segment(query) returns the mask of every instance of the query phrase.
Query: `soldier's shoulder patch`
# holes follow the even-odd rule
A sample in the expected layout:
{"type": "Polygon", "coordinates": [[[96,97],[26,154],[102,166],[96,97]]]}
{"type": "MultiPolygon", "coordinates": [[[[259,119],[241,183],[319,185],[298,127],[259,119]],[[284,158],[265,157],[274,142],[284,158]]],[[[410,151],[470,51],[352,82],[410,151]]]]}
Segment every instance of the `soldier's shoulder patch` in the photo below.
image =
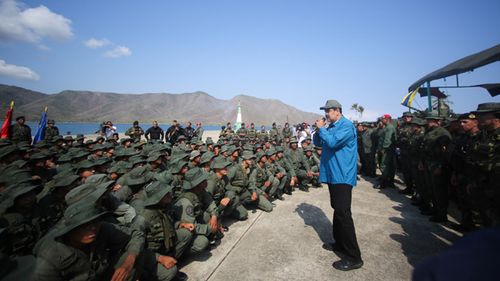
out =
{"type": "Polygon", "coordinates": [[[186,214],[190,216],[194,216],[194,210],[193,206],[189,206],[187,207],[186,208],[186,214]]]}

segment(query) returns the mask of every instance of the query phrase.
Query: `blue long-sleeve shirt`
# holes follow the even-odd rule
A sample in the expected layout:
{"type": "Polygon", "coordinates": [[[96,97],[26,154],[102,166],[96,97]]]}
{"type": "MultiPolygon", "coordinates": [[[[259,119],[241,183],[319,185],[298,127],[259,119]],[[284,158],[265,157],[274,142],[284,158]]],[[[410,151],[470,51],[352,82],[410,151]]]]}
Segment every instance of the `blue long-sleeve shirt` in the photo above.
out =
{"type": "Polygon", "coordinates": [[[322,153],[320,163],[320,181],[324,183],[337,184],[347,184],[355,186],[357,177],[357,135],[356,130],[352,122],[342,116],[338,121],[320,129],[313,137],[313,141],[314,145],[322,147],[322,153]]]}

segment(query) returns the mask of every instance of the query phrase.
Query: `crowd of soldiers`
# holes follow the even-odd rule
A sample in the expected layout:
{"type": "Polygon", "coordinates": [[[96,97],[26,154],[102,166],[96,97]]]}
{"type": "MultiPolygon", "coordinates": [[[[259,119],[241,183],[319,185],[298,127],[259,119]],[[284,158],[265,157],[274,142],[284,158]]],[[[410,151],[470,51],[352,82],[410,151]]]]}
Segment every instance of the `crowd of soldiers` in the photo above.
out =
{"type": "Polygon", "coordinates": [[[203,129],[185,130],[175,120],[165,135],[155,120],[152,127],[145,132],[136,121],[126,133],[126,138],[117,139],[110,121],[97,139],[88,139],[83,135],[61,137],[52,119],[45,131],[45,139],[32,145],[30,128],[24,124],[24,117],[18,117],[12,127],[10,139],[0,139],[0,279],[7,276],[23,280],[150,280],[184,280],[188,277],[177,269],[177,265],[181,262],[217,246],[228,230],[225,222],[232,220],[247,220],[249,208],[258,208],[270,213],[275,206],[275,200],[284,200],[283,194],[291,195],[297,188],[305,192],[311,187],[320,187],[318,180],[321,148],[312,146],[310,135],[303,138],[300,144],[287,123],[281,131],[274,124],[270,132],[264,130],[256,131],[253,125],[248,129],[244,124],[235,132],[230,124],[224,128],[218,140],[202,139],[203,129]]]}
{"type": "Polygon", "coordinates": [[[405,112],[399,120],[392,120],[391,116],[386,114],[374,122],[362,122],[358,124],[358,146],[361,163],[361,174],[378,179],[375,188],[394,187],[394,177],[397,169],[401,170],[406,188],[400,192],[412,196],[412,204],[419,206],[422,214],[430,216],[430,221],[440,223],[448,221],[447,217],[450,201],[455,202],[461,214],[459,230],[470,231],[482,226],[487,227],[498,225],[500,218],[500,103],[484,103],[478,105],[477,110],[463,114],[456,114],[452,116],[441,116],[435,112],[427,113],[415,113],[405,112]],[[382,171],[381,176],[376,177],[376,167],[382,171]]]}

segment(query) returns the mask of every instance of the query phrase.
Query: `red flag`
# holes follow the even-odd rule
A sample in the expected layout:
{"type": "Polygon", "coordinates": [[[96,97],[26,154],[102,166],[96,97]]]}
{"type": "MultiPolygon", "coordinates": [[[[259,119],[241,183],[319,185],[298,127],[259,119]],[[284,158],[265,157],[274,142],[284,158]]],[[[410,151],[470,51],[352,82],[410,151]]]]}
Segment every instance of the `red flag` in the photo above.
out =
{"type": "Polygon", "coordinates": [[[11,124],[13,109],[14,105],[14,101],[11,101],[10,107],[6,114],[5,120],[3,125],[2,126],[0,134],[0,139],[5,139],[10,137],[9,134],[9,129],[11,124]]]}

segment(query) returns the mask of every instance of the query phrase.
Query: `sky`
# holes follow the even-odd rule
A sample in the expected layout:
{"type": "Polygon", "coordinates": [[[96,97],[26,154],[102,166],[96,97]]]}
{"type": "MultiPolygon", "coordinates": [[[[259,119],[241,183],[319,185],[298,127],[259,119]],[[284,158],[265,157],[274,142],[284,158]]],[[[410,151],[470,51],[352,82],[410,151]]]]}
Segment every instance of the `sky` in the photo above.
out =
{"type": "MultiPolygon", "coordinates": [[[[328,99],[336,99],[343,105],[345,114],[354,119],[372,120],[385,113],[398,116],[407,109],[400,104],[410,85],[423,76],[456,60],[500,43],[500,30],[498,20],[500,0],[455,1],[425,0],[415,1],[391,0],[370,1],[269,0],[157,1],[59,1],[26,1],[0,0],[0,83],[18,86],[50,94],[66,90],[84,90],[126,93],[150,93],[154,92],[183,93],[203,91],[219,99],[227,99],[242,94],[268,99],[277,99],[305,111],[320,113],[319,107],[328,99]],[[356,102],[366,110],[361,118],[348,108],[356,102]]],[[[500,97],[493,98],[482,88],[447,90],[454,111],[459,113],[474,110],[479,102],[500,102],[500,97]]],[[[459,76],[461,85],[500,82],[500,61],[459,76]]],[[[454,85],[455,77],[434,81],[432,85],[454,85]]],[[[427,103],[426,98],[417,98],[413,106],[424,109],[427,103]]]]}

